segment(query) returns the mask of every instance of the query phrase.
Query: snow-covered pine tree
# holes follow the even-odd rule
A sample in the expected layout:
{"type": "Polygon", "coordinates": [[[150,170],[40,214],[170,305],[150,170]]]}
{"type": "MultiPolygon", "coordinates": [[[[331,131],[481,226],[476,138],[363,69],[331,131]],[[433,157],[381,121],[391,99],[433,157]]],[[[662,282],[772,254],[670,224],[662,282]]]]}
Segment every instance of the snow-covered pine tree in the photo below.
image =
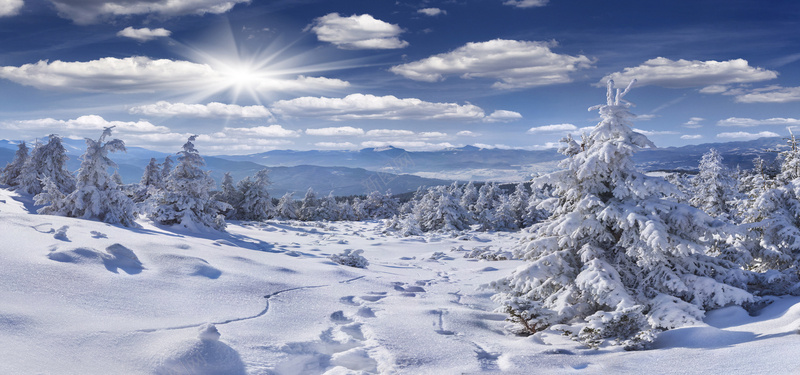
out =
{"type": "Polygon", "coordinates": [[[155,158],[151,158],[143,173],[141,180],[135,190],[134,198],[134,202],[141,203],[145,201],[159,190],[163,188],[161,171],[160,167],[155,158]]]}
{"type": "Polygon", "coordinates": [[[298,214],[294,199],[293,198],[293,192],[286,192],[280,199],[275,209],[278,217],[289,220],[298,220],[298,214]]]}
{"type": "Polygon", "coordinates": [[[319,205],[318,199],[315,192],[310,186],[301,202],[299,213],[299,220],[306,221],[312,221],[317,220],[317,209],[319,205]]]}
{"type": "Polygon", "coordinates": [[[30,156],[24,165],[18,179],[19,183],[16,189],[25,193],[35,195],[41,193],[43,189],[43,178],[49,178],[53,184],[62,194],[68,194],[75,189],[75,181],[71,173],[66,170],[66,162],[68,158],[60,136],[53,134],[49,136],[48,144],[36,144],[31,152],[30,156]]]}
{"type": "Polygon", "coordinates": [[[128,197],[117,182],[109,174],[107,170],[118,167],[108,156],[108,152],[126,151],[124,142],[118,139],[105,141],[111,134],[113,127],[106,127],[98,140],[86,138],[86,152],[81,156],[82,162],[77,174],[76,188],[57,202],[58,197],[61,192],[55,184],[48,184],[45,188],[45,194],[36,195],[35,199],[37,204],[49,204],[39,209],[37,213],[99,220],[109,223],[137,227],[135,220],[137,212],[134,202],[128,197]]]}
{"type": "Polygon", "coordinates": [[[777,179],[785,184],[800,177],[800,150],[798,150],[798,143],[790,128],[788,128],[790,134],[790,138],[788,138],[787,142],[789,146],[789,150],[780,153],[778,158],[781,162],[781,171],[777,179]]]}
{"type": "Polygon", "coordinates": [[[499,195],[499,201],[493,211],[494,222],[493,223],[493,230],[512,231],[519,229],[519,221],[517,217],[517,213],[514,208],[514,205],[508,195],[499,195]]]}
{"type": "Polygon", "coordinates": [[[496,219],[494,215],[496,206],[499,204],[499,197],[502,193],[497,185],[493,182],[484,184],[479,190],[479,195],[474,207],[474,214],[476,218],[475,222],[480,225],[479,230],[484,231],[490,231],[496,229],[496,219]]]}
{"type": "Polygon", "coordinates": [[[193,143],[197,136],[193,135],[189,137],[187,142],[183,146],[183,151],[178,152],[178,164],[170,173],[165,182],[165,189],[155,197],[156,205],[151,217],[156,223],[164,225],[178,225],[195,232],[203,231],[207,228],[224,231],[226,226],[222,212],[230,208],[229,204],[215,200],[210,195],[210,191],[215,185],[214,180],[201,168],[205,163],[193,143]]]}
{"type": "Polygon", "coordinates": [[[161,165],[161,178],[160,180],[162,184],[162,188],[164,187],[163,186],[166,182],[169,177],[169,176],[173,169],[173,165],[174,163],[171,157],[171,155],[166,155],[164,161],[161,165]]]}
{"type": "Polygon", "coordinates": [[[332,192],[330,192],[328,196],[319,200],[319,205],[317,209],[317,220],[335,221],[339,219],[340,214],[338,210],[339,207],[332,192]]]}
{"type": "Polygon", "coordinates": [[[461,195],[460,204],[463,208],[469,212],[473,219],[475,218],[474,212],[476,212],[475,208],[475,204],[478,198],[478,191],[471,180],[465,186],[461,195]]]}
{"type": "Polygon", "coordinates": [[[692,180],[693,192],[693,197],[688,202],[693,206],[701,209],[713,217],[719,217],[725,220],[729,219],[730,209],[727,202],[732,200],[735,188],[733,180],[729,177],[730,173],[722,163],[723,159],[721,155],[716,149],[712,148],[709,152],[703,155],[700,162],[698,175],[692,180]]]}
{"type": "Polygon", "coordinates": [[[248,220],[261,221],[266,220],[274,216],[274,208],[271,197],[268,191],[268,187],[271,183],[268,169],[261,169],[252,178],[248,176],[239,182],[237,190],[241,198],[238,202],[235,217],[240,220],[248,220]]]}
{"type": "Polygon", "coordinates": [[[518,183],[510,197],[510,203],[515,221],[516,228],[521,228],[525,227],[525,218],[528,211],[528,207],[530,196],[524,183],[518,183]]]}
{"type": "Polygon", "coordinates": [[[346,221],[353,221],[358,220],[354,210],[353,209],[351,203],[347,200],[338,203],[339,219],[346,221]]]}
{"type": "Polygon", "coordinates": [[[458,201],[450,194],[449,189],[445,186],[437,186],[428,189],[427,193],[414,208],[413,216],[418,223],[423,232],[436,231],[449,232],[460,231],[468,228],[468,218],[464,217],[464,213],[458,201]]]}
{"type": "Polygon", "coordinates": [[[13,188],[20,184],[18,180],[24,165],[28,159],[28,155],[29,149],[24,141],[18,145],[18,150],[16,151],[14,159],[9,163],[5,167],[0,174],[0,184],[4,184],[13,188]]]}
{"type": "Polygon", "coordinates": [[[557,324],[571,324],[560,327],[590,345],[597,345],[606,339],[613,339],[631,349],[642,348],[655,337],[654,329],[668,329],[699,322],[706,310],[751,301],[753,296],[741,288],[746,281],[731,263],[705,255],[706,245],[700,241],[716,231],[720,223],[698,209],[662,198],[664,194],[675,188],[662,179],[646,176],[635,169],[632,156],[637,149],[653,145],[645,136],[632,130],[629,124],[629,103],[623,100],[633,82],[623,91],[613,89],[613,81],[608,81],[607,103],[590,109],[599,109],[601,120],[581,145],[569,137],[561,151],[568,156],[560,165],[564,170],[552,173],[536,180],[535,185],[552,184],[558,197],[552,217],[534,226],[514,254],[529,262],[508,276],[489,285],[498,291],[494,297],[513,322],[520,323],[529,334],[557,324]]]}
{"type": "Polygon", "coordinates": [[[223,212],[223,213],[227,219],[238,219],[238,210],[243,198],[242,191],[235,186],[231,172],[225,172],[220,185],[220,190],[213,194],[214,199],[228,204],[232,207],[223,212]]]}

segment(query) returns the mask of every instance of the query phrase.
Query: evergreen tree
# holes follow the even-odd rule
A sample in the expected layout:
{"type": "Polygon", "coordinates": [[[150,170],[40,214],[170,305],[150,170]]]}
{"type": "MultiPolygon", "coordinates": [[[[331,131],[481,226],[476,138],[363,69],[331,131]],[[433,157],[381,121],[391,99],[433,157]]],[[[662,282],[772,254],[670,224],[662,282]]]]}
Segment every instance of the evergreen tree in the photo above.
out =
{"type": "Polygon", "coordinates": [[[40,194],[35,197],[37,204],[50,204],[39,209],[38,213],[92,219],[127,226],[139,226],[134,222],[137,212],[133,201],[126,195],[117,181],[107,171],[118,166],[108,156],[108,152],[126,151],[124,142],[118,139],[105,141],[111,134],[112,127],[107,127],[97,141],[86,138],[86,150],[82,158],[81,167],[77,174],[76,189],[60,198],[61,191],[52,179],[48,178],[48,183],[45,189],[45,194],[40,194]]]}
{"type": "Polygon", "coordinates": [[[215,185],[214,180],[200,167],[206,164],[192,143],[198,136],[190,136],[183,146],[183,151],[178,152],[178,164],[170,173],[165,183],[165,189],[155,197],[156,205],[151,217],[156,223],[164,225],[178,225],[195,232],[199,232],[209,228],[216,230],[224,231],[226,226],[223,212],[231,208],[229,204],[215,200],[210,195],[210,191],[215,185]]]}
{"type": "Polygon", "coordinates": [[[709,152],[703,155],[700,162],[698,175],[693,180],[693,197],[688,202],[693,206],[701,209],[713,217],[721,217],[726,220],[730,212],[728,201],[733,199],[734,184],[732,180],[729,176],[729,171],[723,166],[722,162],[723,158],[716,149],[712,148],[709,152]]]}
{"type": "Polygon", "coordinates": [[[318,200],[314,191],[310,186],[301,202],[301,205],[299,213],[299,220],[306,221],[312,221],[317,220],[317,209],[319,205],[318,200]]]}
{"type": "Polygon", "coordinates": [[[280,199],[276,208],[276,212],[278,217],[289,220],[298,220],[298,215],[297,208],[294,201],[292,192],[286,192],[280,199]]]}
{"type": "Polygon", "coordinates": [[[521,228],[525,227],[526,216],[528,212],[528,208],[530,196],[524,183],[518,183],[516,186],[514,191],[510,197],[510,204],[514,219],[516,228],[521,228]]]}
{"type": "Polygon", "coordinates": [[[168,178],[173,169],[173,161],[170,155],[165,156],[164,162],[161,165],[161,176],[160,180],[163,188],[168,178]]]}
{"type": "Polygon", "coordinates": [[[20,184],[18,180],[22,172],[23,167],[28,159],[28,147],[24,141],[18,145],[18,150],[16,151],[14,159],[9,163],[5,167],[0,174],[0,183],[7,185],[13,188],[20,184]]]}
{"type": "Polygon", "coordinates": [[[332,192],[331,191],[327,197],[319,200],[319,204],[316,216],[317,220],[321,220],[334,221],[338,220],[340,215],[338,209],[339,207],[332,192]]]}
{"type": "Polygon", "coordinates": [[[643,135],[632,131],[628,121],[633,115],[628,112],[629,103],[622,99],[631,87],[614,92],[611,80],[608,84],[607,104],[591,108],[600,110],[601,121],[581,144],[568,137],[560,151],[568,156],[560,165],[565,169],[536,180],[536,184],[552,184],[559,199],[550,218],[533,226],[523,245],[515,250],[515,256],[529,261],[509,276],[491,284],[498,292],[495,297],[512,321],[519,323],[530,333],[561,323],[573,325],[567,330],[589,345],[597,345],[604,340],[613,338],[630,349],[641,348],[654,339],[655,330],[673,328],[701,321],[705,310],[752,301],[752,296],[742,288],[747,280],[731,263],[705,255],[707,245],[701,242],[718,231],[719,222],[697,209],[664,198],[664,194],[675,188],[662,179],[645,176],[634,168],[632,154],[641,147],[652,147],[652,143],[643,135]]]}
{"type": "Polygon", "coordinates": [[[147,166],[146,167],[134,196],[134,201],[140,203],[145,201],[159,190],[163,188],[161,169],[155,158],[151,158],[147,166]]]}
{"type": "Polygon", "coordinates": [[[233,178],[230,172],[226,172],[223,176],[220,186],[220,190],[214,194],[214,199],[228,204],[232,206],[223,213],[227,219],[237,219],[237,216],[239,208],[243,199],[242,191],[237,188],[234,183],[233,178]]]}
{"type": "Polygon", "coordinates": [[[460,200],[460,204],[474,219],[475,217],[474,213],[476,212],[475,205],[477,201],[478,197],[478,192],[474,185],[470,180],[464,188],[460,200]]]}
{"type": "Polygon", "coordinates": [[[274,214],[274,207],[272,203],[272,199],[267,189],[271,182],[268,175],[269,169],[262,169],[252,178],[249,176],[239,182],[237,192],[241,196],[236,207],[236,217],[240,220],[247,220],[262,221],[271,218],[274,214]]]}
{"type": "Polygon", "coordinates": [[[41,193],[43,189],[43,179],[46,178],[50,179],[54,186],[63,194],[68,194],[75,189],[75,181],[71,173],[66,170],[66,162],[69,158],[59,136],[52,133],[49,137],[48,143],[43,145],[37,143],[32,151],[30,156],[24,165],[18,178],[19,183],[17,190],[34,195],[41,193]]]}

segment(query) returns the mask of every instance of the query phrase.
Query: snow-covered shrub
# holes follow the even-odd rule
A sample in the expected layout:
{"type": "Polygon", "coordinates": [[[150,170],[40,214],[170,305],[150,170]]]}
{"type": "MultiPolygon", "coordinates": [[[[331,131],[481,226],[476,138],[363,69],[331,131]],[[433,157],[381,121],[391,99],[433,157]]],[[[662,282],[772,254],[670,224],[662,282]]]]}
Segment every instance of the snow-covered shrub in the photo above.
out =
{"type": "Polygon", "coordinates": [[[107,127],[97,141],[86,138],[86,150],[82,158],[81,167],[77,173],[76,186],[72,192],[60,197],[61,192],[49,177],[43,193],[35,196],[36,204],[49,204],[39,209],[38,213],[99,220],[109,223],[117,223],[127,226],[139,226],[135,222],[137,211],[134,203],[108,173],[109,169],[116,168],[116,164],[108,157],[108,152],[125,151],[124,142],[118,139],[106,141],[106,137],[110,136],[113,127],[107,127]]]}
{"type": "Polygon", "coordinates": [[[513,259],[513,255],[511,252],[500,249],[494,250],[491,249],[491,246],[479,246],[474,248],[463,256],[464,258],[468,258],[484,260],[491,261],[497,261],[513,259]]]}
{"type": "Polygon", "coordinates": [[[366,268],[369,264],[368,260],[361,255],[364,251],[361,249],[355,250],[347,249],[342,252],[343,253],[331,255],[330,258],[333,262],[343,265],[358,268],[366,268]]]}
{"type": "MultiPolygon", "coordinates": [[[[512,320],[520,324],[530,333],[558,324],[577,325],[580,320],[608,326],[599,332],[614,332],[610,325],[591,318],[598,312],[639,315],[625,318],[634,321],[647,321],[649,327],[640,327],[643,336],[649,329],[666,329],[675,327],[674,323],[660,317],[679,315],[689,317],[685,325],[698,321],[706,310],[753,301],[753,296],[744,289],[747,279],[733,263],[706,255],[707,241],[728,227],[699,209],[664,198],[675,188],[663,179],[646,176],[635,169],[632,156],[637,149],[653,145],[645,136],[632,130],[628,120],[633,115],[628,112],[629,103],[622,99],[630,88],[614,91],[612,82],[608,82],[607,104],[591,108],[599,109],[601,120],[589,135],[578,142],[568,136],[560,151],[568,157],[559,164],[565,169],[536,179],[533,187],[549,184],[555,188],[552,217],[531,227],[529,234],[514,251],[514,255],[529,262],[508,276],[490,284],[498,293],[493,297],[512,320]],[[677,303],[661,304],[655,303],[666,298],[674,299],[677,303]]],[[[618,338],[625,341],[631,336],[626,333],[618,338]]]]}
{"type": "Polygon", "coordinates": [[[230,205],[212,198],[209,193],[215,185],[214,180],[204,171],[200,167],[206,163],[195,148],[193,142],[197,136],[190,136],[183,146],[183,151],[178,153],[179,164],[171,171],[165,182],[165,189],[154,197],[155,203],[155,210],[150,216],[157,223],[164,225],[179,225],[192,231],[198,232],[208,228],[224,231],[226,224],[222,212],[230,209],[230,205]]]}

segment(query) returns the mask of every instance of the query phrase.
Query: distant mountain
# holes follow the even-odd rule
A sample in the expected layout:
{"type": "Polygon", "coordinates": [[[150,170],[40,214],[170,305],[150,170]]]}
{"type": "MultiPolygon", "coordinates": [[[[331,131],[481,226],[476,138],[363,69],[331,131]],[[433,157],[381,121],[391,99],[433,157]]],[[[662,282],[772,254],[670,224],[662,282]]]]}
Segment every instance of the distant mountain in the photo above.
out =
{"type": "MultiPolygon", "coordinates": [[[[271,170],[273,195],[279,196],[288,191],[296,192],[298,199],[310,186],[320,194],[350,195],[364,194],[376,189],[382,191],[389,189],[396,193],[414,191],[420,186],[447,184],[453,181],[486,181],[513,182],[529,180],[532,174],[555,170],[563,156],[553,149],[536,151],[491,149],[467,146],[436,151],[408,151],[393,147],[364,149],[356,151],[302,151],[280,150],[248,155],[204,156],[212,177],[219,182],[225,172],[230,172],[236,181],[254,174],[265,166],[271,170]]],[[[722,155],[727,166],[751,169],[753,159],[759,156],[770,161],[776,157],[777,151],[787,149],[785,140],[775,137],[749,141],[716,143],[642,150],[633,156],[637,166],[646,171],[663,170],[696,170],[702,155],[715,147],[722,155]]],[[[127,153],[116,153],[109,155],[119,166],[119,172],[126,183],[138,182],[151,156],[161,162],[167,154],[137,147],[129,147],[127,153]]],[[[70,158],[68,168],[73,171],[78,169],[85,144],[83,140],[63,139],[70,158]]],[[[12,160],[17,147],[16,142],[0,140],[0,166],[12,160]]]]}

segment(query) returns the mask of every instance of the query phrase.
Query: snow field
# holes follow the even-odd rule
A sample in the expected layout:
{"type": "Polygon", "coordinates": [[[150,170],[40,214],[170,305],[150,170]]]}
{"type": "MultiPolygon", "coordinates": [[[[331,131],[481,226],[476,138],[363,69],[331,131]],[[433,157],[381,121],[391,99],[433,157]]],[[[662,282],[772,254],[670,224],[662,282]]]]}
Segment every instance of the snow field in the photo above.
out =
{"type": "Polygon", "coordinates": [[[381,373],[416,374],[496,373],[520,374],[755,373],[789,374],[800,372],[794,360],[799,349],[800,297],[775,298],[754,316],[735,306],[709,312],[704,324],[662,332],[653,351],[627,352],[616,346],[590,350],[552,330],[524,338],[506,332],[505,315],[493,311],[498,305],[490,299],[492,292],[478,287],[509,274],[524,262],[516,260],[489,261],[464,255],[502,254],[519,242],[520,233],[473,233],[457,238],[432,234],[408,239],[382,235],[380,222],[303,223],[291,221],[231,222],[226,233],[189,234],[141,221],[142,229],[127,228],[86,220],[30,214],[15,194],[0,189],[0,301],[0,374],[54,373],[63,374],[337,374],[381,373]],[[370,263],[365,270],[334,264],[329,256],[360,248],[370,263]]]}

